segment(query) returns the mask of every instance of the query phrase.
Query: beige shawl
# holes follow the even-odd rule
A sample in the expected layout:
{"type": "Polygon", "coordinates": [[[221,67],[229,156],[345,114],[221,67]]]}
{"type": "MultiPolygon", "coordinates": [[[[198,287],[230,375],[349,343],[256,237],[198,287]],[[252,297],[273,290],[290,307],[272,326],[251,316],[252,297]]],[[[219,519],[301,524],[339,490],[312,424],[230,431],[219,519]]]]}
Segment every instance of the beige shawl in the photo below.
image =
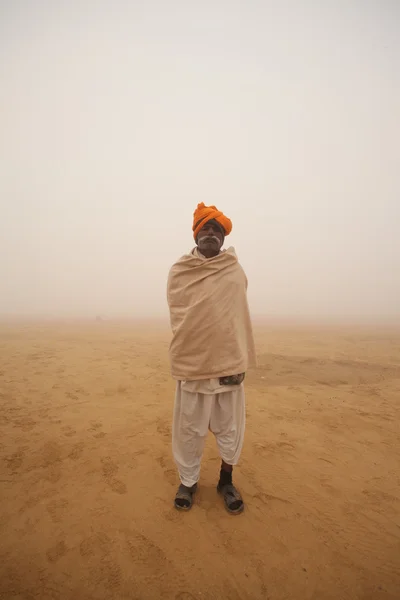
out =
{"type": "Polygon", "coordinates": [[[247,278],[232,247],[215,257],[207,259],[198,256],[196,251],[184,256],[175,263],[169,272],[167,293],[173,337],[170,346],[170,354],[172,377],[178,380],[195,380],[208,379],[246,372],[249,366],[255,363],[255,351],[247,297],[247,278]]]}

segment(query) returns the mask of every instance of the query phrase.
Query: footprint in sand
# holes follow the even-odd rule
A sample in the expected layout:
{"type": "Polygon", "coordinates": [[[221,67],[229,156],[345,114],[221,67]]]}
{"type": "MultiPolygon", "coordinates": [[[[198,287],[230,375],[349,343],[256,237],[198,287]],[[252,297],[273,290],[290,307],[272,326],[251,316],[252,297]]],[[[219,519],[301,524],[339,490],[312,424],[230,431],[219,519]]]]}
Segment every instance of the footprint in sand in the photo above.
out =
{"type": "Polygon", "coordinates": [[[47,504],[46,508],[49,513],[51,518],[54,523],[58,523],[63,521],[65,514],[68,510],[69,503],[67,499],[63,498],[55,498],[47,504]]]}
{"type": "Polygon", "coordinates": [[[73,429],[69,426],[64,426],[63,428],[62,426],[62,431],[65,436],[70,437],[76,434],[76,430],[73,429]]]}
{"type": "Polygon", "coordinates": [[[118,465],[112,461],[111,457],[107,457],[102,459],[102,467],[103,479],[108,486],[116,493],[121,494],[127,494],[127,488],[125,484],[114,476],[118,473],[118,465]]]}
{"type": "Polygon", "coordinates": [[[170,438],[171,434],[171,427],[169,423],[160,419],[159,418],[157,425],[157,432],[163,436],[169,438],[170,438]]]}
{"type": "Polygon", "coordinates": [[[49,549],[46,553],[47,558],[49,562],[53,563],[58,562],[58,560],[62,558],[66,553],[67,549],[66,545],[64,541],[60,541],[49,549]]]}
{"type": "Polygon", "coordinates": [[[156,458],[157,461],[160,465],[163,472],[163,474],[166,480],[172,485],[176,484],[177,479],[176,472],[172,467],[172,464],[171,467],[165,458],[165,457],[161,456],[161,457],[156,458]]]}
{"type": "Polygon", "coordinates": [[[73,446],[69,454],[68,455],[69,458],[73,460],[78,460],[82,454],[85,446],[84,442],[79,442],[73,446]]]}
{"type": "Polygon", "coordinates": [[[5,457],[5,461],[9,470],[13,472],[17,471],[22,465],[24,459],[25,453],[24,449],[21,448],[8,457],[5,457]]]}
{"type": "Polygon", "coordinates": [[[79,552],[82,557],[90,557],[96,554],[103,558],[107,556],[110,552],[110,548],[112,547],[111,539],[104,533],[100,531],[94,533],[90,536],[82,540],[79,547],[79,552]]]}
{"type": "Polygon", "coordinates": [[[27,432],[32,430],[36,425],[36,421],[28,417],[24,418],[21,418],[15,421],[14,427],[19,427],[22,431],[27,432]]]}
{"type": "Polygon", "coordinates": [[[92,433],[93,437],[99,439],[105,437],[106,433],[103,431],[99,431],[99,430],[103,425],[101,422],[95,421],[91,423],[91,425],[88,431],[92,433]]]}

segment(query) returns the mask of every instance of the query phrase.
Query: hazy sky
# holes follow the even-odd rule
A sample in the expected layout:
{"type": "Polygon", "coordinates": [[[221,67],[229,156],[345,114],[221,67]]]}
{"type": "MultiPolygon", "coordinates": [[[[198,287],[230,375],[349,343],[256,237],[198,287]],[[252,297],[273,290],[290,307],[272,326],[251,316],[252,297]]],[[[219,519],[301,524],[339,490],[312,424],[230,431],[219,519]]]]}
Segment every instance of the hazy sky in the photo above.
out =
{"type": "Polygon", "coordinates": [[[400,318],[400,2],[396,0],[292,0],[112,1],[0,0],[0,314],[145,316],[166,314],[166,277],[172,262],[192,247],[192,213],[198,202],[215,204],[233,220],[233,232],[226,242],[235,247],[249,280],[249,298],[254,316],[400,318]]]}

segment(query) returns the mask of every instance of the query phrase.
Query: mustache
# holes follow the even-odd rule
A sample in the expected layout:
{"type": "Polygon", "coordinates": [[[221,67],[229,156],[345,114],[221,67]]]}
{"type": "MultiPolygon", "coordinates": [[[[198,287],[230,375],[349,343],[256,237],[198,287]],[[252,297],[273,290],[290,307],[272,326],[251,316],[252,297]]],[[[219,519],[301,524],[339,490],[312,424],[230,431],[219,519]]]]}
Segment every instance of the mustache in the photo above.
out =
{"type": "Polygon", "coordinates": [[[220,243],[220,239],[216,236],[212,235],[204,235],[206,236],[199,237],[198,242],[200,243],[203,241],[207,241],[207,240],[211,241],[212,240],[218,243],[218,244],[220,243]]]}

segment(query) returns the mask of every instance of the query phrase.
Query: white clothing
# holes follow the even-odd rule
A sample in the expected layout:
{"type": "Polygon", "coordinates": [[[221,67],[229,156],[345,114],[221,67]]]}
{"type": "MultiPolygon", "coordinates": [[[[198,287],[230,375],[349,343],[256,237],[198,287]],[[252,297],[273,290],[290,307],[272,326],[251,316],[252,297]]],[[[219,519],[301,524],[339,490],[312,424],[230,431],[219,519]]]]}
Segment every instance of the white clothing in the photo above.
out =
{"type": "Polygon", "coordinates": [[[230,392],[237,392],[239,385],[233,385],[229,386],[225,385],[221,385],[219,382],[219,378],[212,378],[214,379],[197,380],[185,381],[181,381],[181,389],[187,392],[197,393],[204,394],[216,394],[230,392]]]}
{"type": "Polygon", "coordinates": [[[214,380],[208,380],[201,382],[181,382],[177,381],[174,410],[172,434],[173,455],[177,466],[181,482],[187,487],[191,487],[199,481],[201,462],[206,438],[209,430],[215,435],[221,458],[226,463],[233,466],[238,463],[243,445],[245,428],[245,402],[244,385],[229,386],[229,391],[209,392],[187,391],[191,384],[199,387],[201,383],[208,388],[214,380]]]}

